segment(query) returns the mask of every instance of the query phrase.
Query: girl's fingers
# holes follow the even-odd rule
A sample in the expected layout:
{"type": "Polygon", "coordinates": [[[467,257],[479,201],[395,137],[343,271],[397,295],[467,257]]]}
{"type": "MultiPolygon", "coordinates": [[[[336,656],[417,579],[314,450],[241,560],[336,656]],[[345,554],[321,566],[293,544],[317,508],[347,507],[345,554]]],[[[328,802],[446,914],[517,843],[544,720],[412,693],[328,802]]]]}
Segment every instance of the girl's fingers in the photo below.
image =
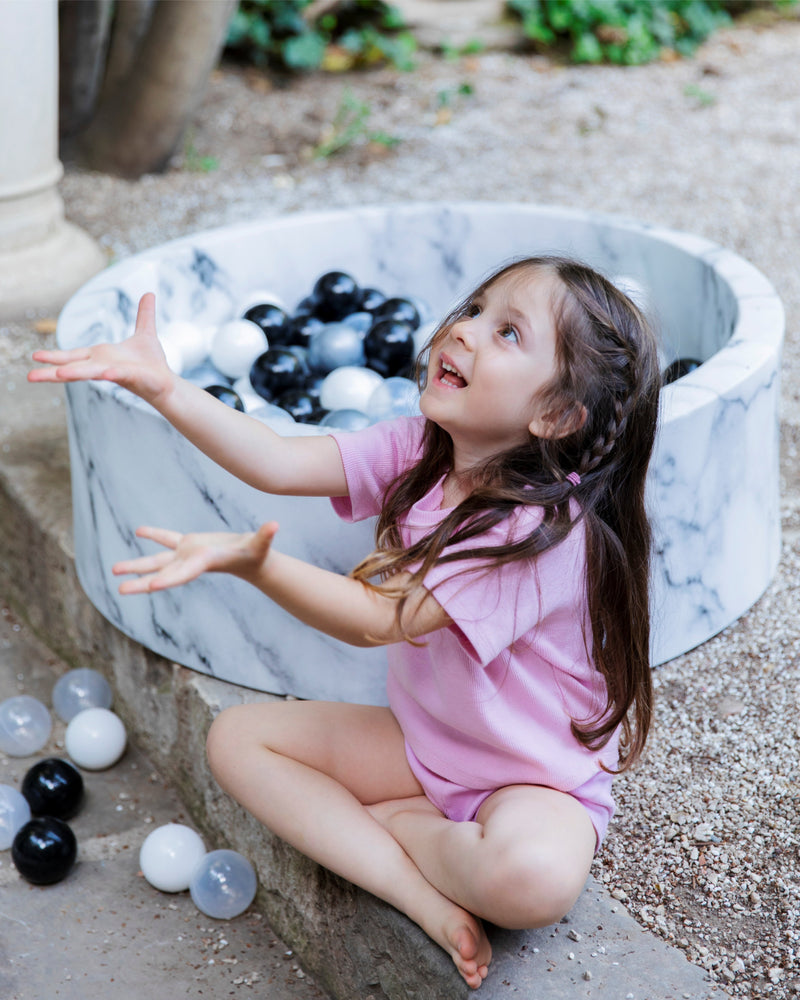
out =
{"type": "Polygon", "coordinates": [[[156,330],[155,319],[155,296],[151,291],[142,296],[139,302],[135,327],[135,332],[140,333],[155,334],[156,330]]]}
{"type": "Polygon", "coordinates": [[[175,549],[184,535],[177,531],[149,526],[141,526],[136,531],[137,537],[149,539],[170,549],[175,549]]]}
{"type": "Polygon", "coordinates": [[[131,573],[140,574],[150,574],[155,573],[165,567],[174,556],[172,550],[154,555],[139,557],[129,560],[119,561],[112,566],[112,574],[117,575],[123,575],[131,573]]]}
{"type": "Polygon", "coordinates": [[[55,349],[51,350],[42,349],[37,350],[32,353],[33,360],[56,365],[69,363],[75,361],[86,360],[90,355],[89,348],[74,348],[76,349],[64,350],[55,349]]]}
{"type": "Polygon", "coordinates": [[[128,595],[133,594],[150,593],[181,586],[194,580],[206,570],[205,562],[200,556],[184,561],[172,561],[157,572],[142,576],[136,579],[125,581],[119,587],[120,594],[128,595]]]}

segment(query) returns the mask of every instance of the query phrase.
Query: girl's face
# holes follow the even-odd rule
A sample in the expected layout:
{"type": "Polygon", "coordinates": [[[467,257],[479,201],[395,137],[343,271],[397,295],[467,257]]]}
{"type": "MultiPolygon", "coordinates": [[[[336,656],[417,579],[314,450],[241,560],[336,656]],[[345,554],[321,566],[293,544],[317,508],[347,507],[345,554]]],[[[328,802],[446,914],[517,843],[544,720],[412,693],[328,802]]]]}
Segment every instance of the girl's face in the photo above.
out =
{"type": "Polygon", "coordinates": [[[504,275],[471,301],[464,314],[432,344],[421,408],[424,415],[450,434],[457,454],[468,466],[529,440],[529,432],[546,437],[548,425],[537,398],[540,391],[553,380],[557,372],[554,306],[558,299],[560,280],[545,269],[525,269],[504,275]]]}

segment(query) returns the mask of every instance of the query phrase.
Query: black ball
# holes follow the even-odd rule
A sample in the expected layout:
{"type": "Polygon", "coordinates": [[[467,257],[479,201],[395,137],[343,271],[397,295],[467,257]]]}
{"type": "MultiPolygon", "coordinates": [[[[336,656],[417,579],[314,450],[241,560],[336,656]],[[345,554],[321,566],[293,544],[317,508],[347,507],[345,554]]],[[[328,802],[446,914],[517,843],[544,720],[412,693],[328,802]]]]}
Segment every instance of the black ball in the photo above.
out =
{"type": "Polygon", "coordinates": [[[671,363],[664,371],[662,375],[662,384],[666,385],[676,381],[686,375],[695,370],[701,365],[700,361],[689,358],[681,358],[671,363]]]}
{"type": "Polygon", "coordinates": [[[382,319],[376,321],[365,336],[364,347],[368,367],[376,371],[384,377],[393,377],[413,362],[415,352],[413,335],[414,329],[410,323],[391,319],[382,319]]]}
{"type": "Polygon", "coordinates": [[[245,312],[243,318],[253,322],[261,328],[267,337],[269,346],[278,346],[289,342],[289,315],[282,309],[276,305],[269,303],[255,305],[245,312]]]}
{"type": "Polygon", "coordinates": [[[21,786],[21,792],[27,801],[34,816],[49,816],[64,820],[69,819],[77,813],[83,800],[84,784],[80,773],[70,762],[57,758],[46,758],[33,765],[26,773],[21,786]]]}
{"type": "Polygon", "coordinates": [[[362,288],[359,294],[359,299],[358,303],[360,310],[371,312],[375,312],[386,300],[386,295],[378,289],[369,287],[367,288],[362,288]]]}
{"type": "Polygon", "coordinates": [[[322,320],[308,313],[299,313],[290,319],[288,325],[288,344],[307,348],[314,334],[325,325],[322,320]]]}
{"type": "Polygon", "coordinates": [[[410,323],[415,330],[419,327],[421,320],[417,307],[409,299],[395,297],[386,300],[373,311],[374,319],[393,319],[410,323]]]}
{"type": "Polygon", "coordinates": [[[249,378],[254,391],[263,398],[270,402],[287,390],[301,387],[306,374],[306,367],[300,357],[290,348],[271,348],[256,358],[250,370],[249,378]]]}
{"type": "Polygon", "coordinates": [[[231,388],[227,386],[215,385],[204,386],[206,392],[212,395],[230,407],[239,411],[243,412],[245,408],[240,396],[231,388]]]}
{"type": "Polygon", "coordinates": [[[317,423],[326,412],[319,404],[319,397],[313,395],[303,388],[288,390],[280,395],[275,401],[278,406],[290,413],[295,420],[300,423],[317,423]]]}
{"type": "Polygon", "coordinates": [[[333,271],[324,274],[317,279],[311,296],[314,303],[314,315],[326,322],[337,321],[354,312],[359,308],[359,288],[354,278],[345,272],[333,271]]]}
{"type": "Polygon", "coordinates": [[[65,878],[74,865],[77,854],[77,841],[71,828],[61,819],[50,816],[33,818],[20,829],[13,840],[11,852],[13,861],[22,878],[36,885],[46,885],[55,883],[65,878]]]}

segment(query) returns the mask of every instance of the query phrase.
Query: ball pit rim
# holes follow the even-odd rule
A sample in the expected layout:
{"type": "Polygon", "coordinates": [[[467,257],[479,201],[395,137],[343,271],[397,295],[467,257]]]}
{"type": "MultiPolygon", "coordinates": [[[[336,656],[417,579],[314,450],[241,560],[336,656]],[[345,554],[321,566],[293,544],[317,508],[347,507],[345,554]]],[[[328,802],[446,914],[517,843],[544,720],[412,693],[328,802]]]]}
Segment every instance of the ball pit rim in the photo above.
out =
{"type": "MultiPolygon", "coordinates": [[[[316,224],[334,225],[345,218],[377,219],[390,213],[406,216],[446,212],[484,216],[505,213],[611,228],[629,233],[646,242],[668,246],[706,266],[731,293],[738,309],[729,340],[692,372],[662,389],[662,423],[677,418],[690,418],[695,411],[703,410],[712,398],[739,395],[742,385],[770,366],[782,347],[785,333],[785,310],[774,286],[762,271],[736,252],[697,234],[616,214],[528,202],[512,202],[481,200],[447,201],[404,201],[287,213],[208,228],[179,236],[112,264],[80,287],[65,305],[58,319],[56,338],[62,350],[74,346],[73,318],[86,295],[116,288],[124,278],[164,259],[170,252],[198,248],[211,254],[218,245],[265,230],[282,230],[316,224]]],[[[163,417],[117,386],[104,382],[91,382],[92,387],[104,395],[111,394],[162,421],[163,417]]]]}

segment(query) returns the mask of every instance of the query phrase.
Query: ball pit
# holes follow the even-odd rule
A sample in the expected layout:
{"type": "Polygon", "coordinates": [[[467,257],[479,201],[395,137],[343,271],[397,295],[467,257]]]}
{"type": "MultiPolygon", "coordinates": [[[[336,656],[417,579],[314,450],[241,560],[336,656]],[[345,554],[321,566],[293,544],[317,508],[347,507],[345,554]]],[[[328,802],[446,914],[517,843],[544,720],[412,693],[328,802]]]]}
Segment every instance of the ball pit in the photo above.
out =
{"type": "MultiPolygon", "coordinates": [[[[703,239],[605,215],[522,204],[486,203],[416,203],[294,215],[201,233],[156,248],[105,270],[76,294],[60,315],[57,338],[63,348],[129,335],[139,296],[155,290],[160,325],[188,320],[203,329],[231,321],[254,289],[270,288],[285,310],[296,310],[320,276],[337,271],[353,276],[362,289],[376,289],[376,298],[412,297],[437,317],[497,263],[522,253],[563,253],[583,258],[641,297],[662,335],[665,366],[687,358],[702,362],[665,388],[659,437],[647,488],[657,536],[653,579],[653,660],[657,664],[697,645],[740,616],[760,595],[772,577],[779,556],[778,459],[778,374],[784,325],[782,303],[765,277],[741,257],[703,239]]],[[[381,650],[352,649],[307,629],[239,582],[219,577],[158,597],[120,598],[111,563],[143,552],[132,530],[141,523],[169,524],[192,530],[249,529],[269,518],[281,523],[278,543],[287,553],[347,572],[372,545],[372,524],[344,527],[322,498],[269,498],[235,481],[188,445],[158,414],[120,388],[100,382],[68,386],[76,560],[80,581],[96,607],[125,633],[171,660],[254,689],[301,696],[383,702],[385,658],[381,650]]],[[[253,414],[284,434],[329,433],[330,422],[298,423],[270,403],[251,402],[253,414]]],[[[327,409],[360,409],[337,397],[327,409]]],[[[293,323],[308,341],[313,322],[293,323]]],[[[423,328],[414,331],[414,351],[420,350],[423,328]]],[[[335,309],[322,322],[341,321],[335,309]]],[[[352,289],[340,291],[353,308],[352,289]]]]}

